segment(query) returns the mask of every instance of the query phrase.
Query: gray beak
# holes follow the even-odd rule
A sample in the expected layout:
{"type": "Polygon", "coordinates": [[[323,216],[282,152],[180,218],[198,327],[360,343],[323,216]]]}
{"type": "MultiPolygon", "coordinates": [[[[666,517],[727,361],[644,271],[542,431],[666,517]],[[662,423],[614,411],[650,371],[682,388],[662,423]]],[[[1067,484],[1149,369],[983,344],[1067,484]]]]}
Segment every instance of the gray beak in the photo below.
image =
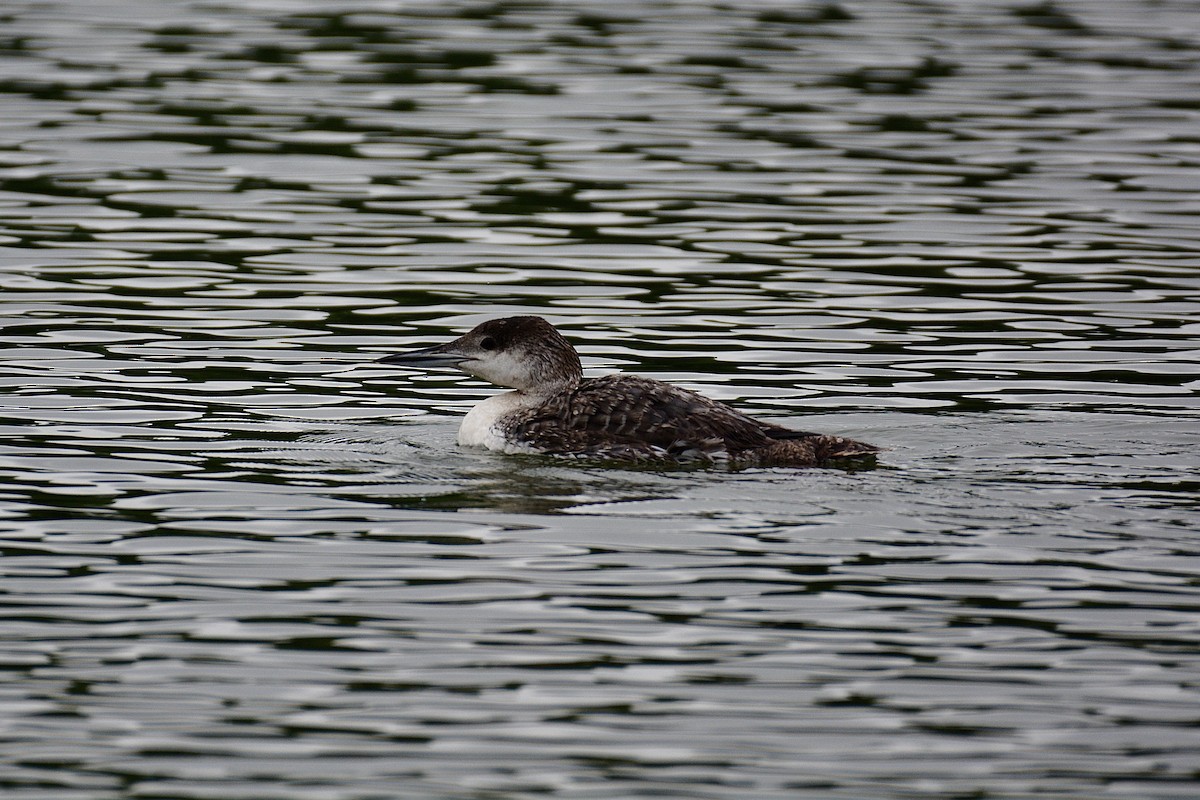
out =
{"type": "Polygon", "coordinates": [[[379,359],[377,363],[384,363],[415,367],[456,366],[470,359],[452,349],[456,341],[451,343],[420,349],[406,353],[389,355],[379,359]]]}

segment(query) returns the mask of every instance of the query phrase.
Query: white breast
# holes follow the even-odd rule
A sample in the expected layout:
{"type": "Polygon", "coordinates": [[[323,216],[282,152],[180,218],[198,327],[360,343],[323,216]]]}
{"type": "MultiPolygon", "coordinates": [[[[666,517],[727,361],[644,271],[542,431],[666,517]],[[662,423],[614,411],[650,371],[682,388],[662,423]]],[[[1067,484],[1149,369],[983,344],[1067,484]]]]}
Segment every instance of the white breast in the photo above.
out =
{"type": "Polygon", "coordinates": [[[458,433],[458,445],[479,447],[511,453],[524,452],[533,452],[529,447],[505,439],[502,421],[508,416],[532,405],[536,405],[536,401],[519,392],[514,391],[503,393],[489,398],[474,406],[463,420],[458,433]]]}

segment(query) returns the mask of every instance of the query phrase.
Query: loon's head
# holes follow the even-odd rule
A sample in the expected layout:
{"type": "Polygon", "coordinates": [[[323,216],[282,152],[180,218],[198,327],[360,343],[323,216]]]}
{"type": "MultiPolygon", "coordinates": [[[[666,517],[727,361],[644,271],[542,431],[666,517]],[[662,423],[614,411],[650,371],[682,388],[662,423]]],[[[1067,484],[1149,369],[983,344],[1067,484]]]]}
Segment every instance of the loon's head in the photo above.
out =
{"type": "Polygon", "coordinates": [[[516,316],[486,321],[452,342],[402,354],[386,356],[380,362],[414,367],[437,366],[453,366],[468,374],[498,385],[528,392],[551,392],[577,383],[582,377],[581,363],[575,349],[557,330],[540,316],[516,316]]]}

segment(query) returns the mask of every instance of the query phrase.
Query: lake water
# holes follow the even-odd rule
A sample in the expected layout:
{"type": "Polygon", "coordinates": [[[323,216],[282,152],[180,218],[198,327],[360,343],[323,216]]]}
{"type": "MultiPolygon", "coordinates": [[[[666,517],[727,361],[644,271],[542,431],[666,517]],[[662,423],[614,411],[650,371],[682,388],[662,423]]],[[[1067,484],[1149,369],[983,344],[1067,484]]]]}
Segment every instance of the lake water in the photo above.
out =
{"type": "Polygon", "coordinates": [[[1200,788],[1200,21],[1188,0],[731,2],[506,2],[11,0],[0,13],[0,431],[0,794],[7,800],[634,800],[993,800],[1197,798],[1200,788]],[[638,469],[472,452],[453,445],[460,414],[494,390],[452,373],[417,373],[373,363],[380,355],[443,341],[485,319],[515,313],[544,314],[578,344],[589,372],[630,371],[676,382],[782,424],[861,438],[888,448],[873,470],[638,469]]]}

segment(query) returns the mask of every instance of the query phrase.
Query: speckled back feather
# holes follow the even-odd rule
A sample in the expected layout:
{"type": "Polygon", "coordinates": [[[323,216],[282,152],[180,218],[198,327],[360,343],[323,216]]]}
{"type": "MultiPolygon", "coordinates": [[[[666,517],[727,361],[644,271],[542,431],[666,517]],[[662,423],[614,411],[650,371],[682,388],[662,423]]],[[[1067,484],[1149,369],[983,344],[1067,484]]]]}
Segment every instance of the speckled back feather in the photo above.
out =
{"type": "Polygon", "coordinates": [[[729,461],[733,463],[790,466],[815,466],[837,458],[859,456],[877,452],[877,448],[845,438],[796,431],[756,420],[720,402],[657,380],[627,375],[611,375],[580,381],[572,390],[553,395],[532,411],[506,422],[506,435],[541,452],[623,460],[729,461]]]}

